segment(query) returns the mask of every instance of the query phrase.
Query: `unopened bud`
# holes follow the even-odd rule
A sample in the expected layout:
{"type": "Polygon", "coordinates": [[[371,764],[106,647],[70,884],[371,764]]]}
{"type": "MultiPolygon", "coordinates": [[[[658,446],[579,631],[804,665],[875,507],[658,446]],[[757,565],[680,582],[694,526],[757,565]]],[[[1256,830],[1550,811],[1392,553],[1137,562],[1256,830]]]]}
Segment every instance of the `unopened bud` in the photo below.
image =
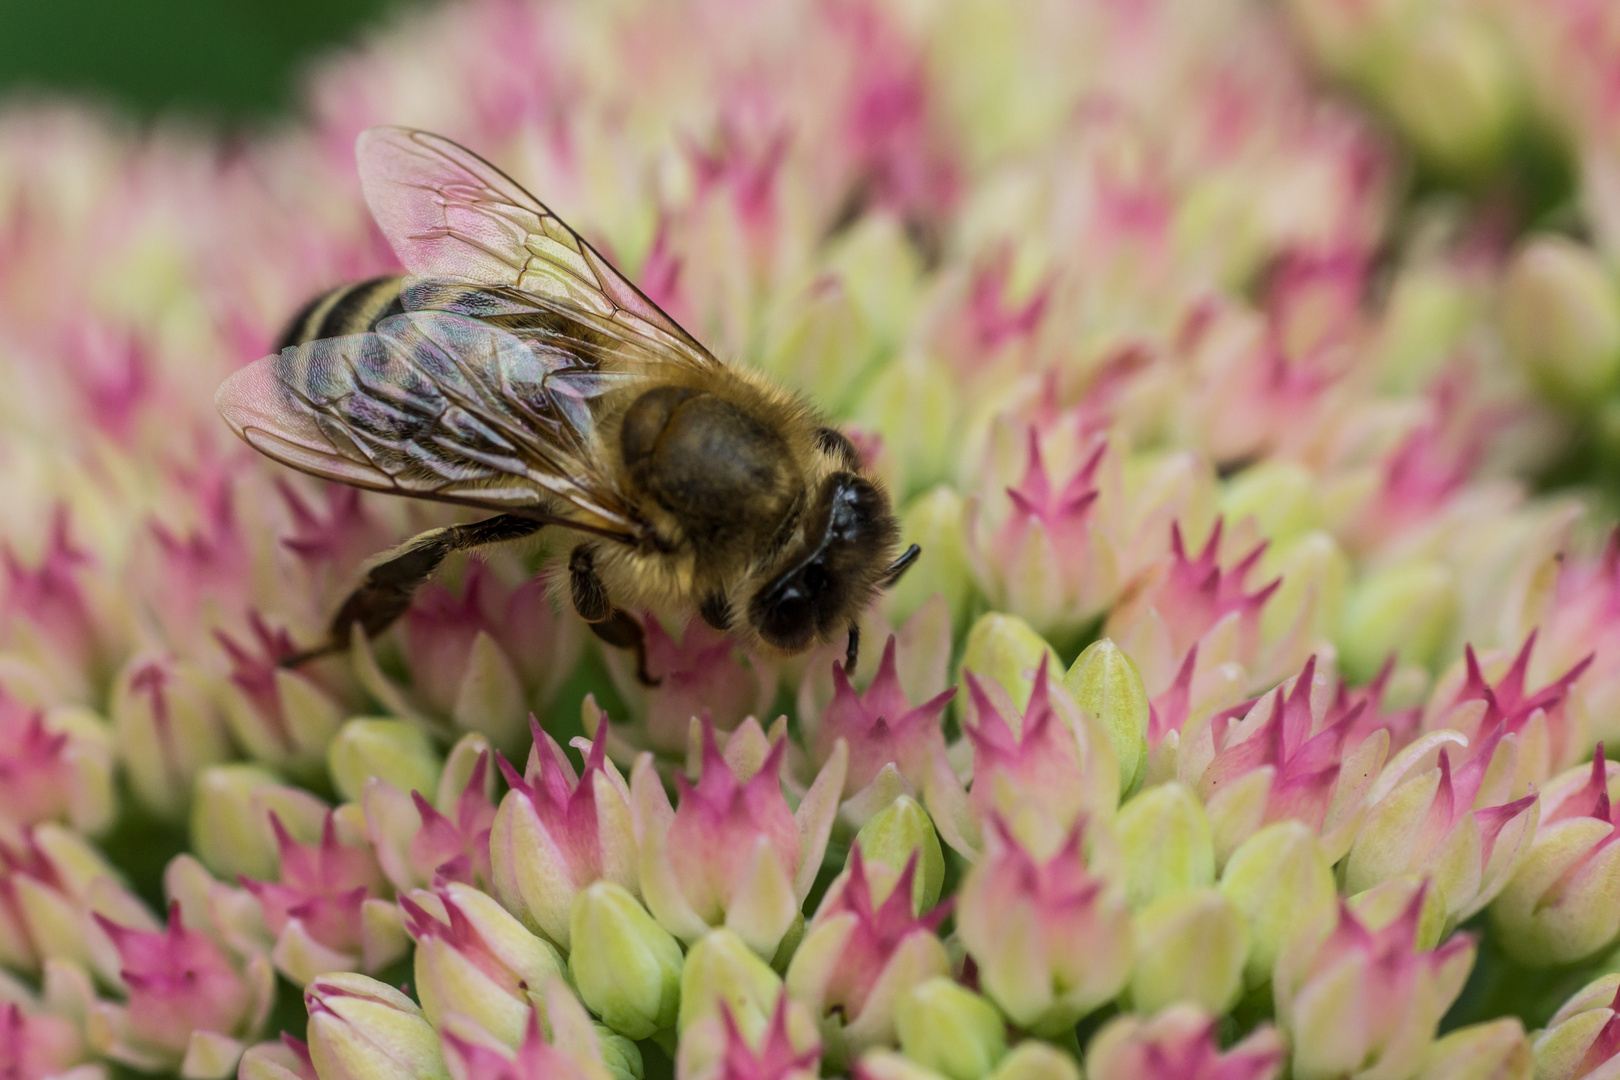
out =
{"type": "Polygon", "coordinates": [[[1437,562],[1414,562],[1375,570],[1353,586],[1340,623],[1337,641],[1343,673],[1352,683],[1370,681],[1392,653],[1405,663],[1432,667],[1452,631],[1458,603],[1455,576],[1449,568],[1437,562]]]}
{"type": "Polygon", "coordinates": [[[745,1038],[756,1039],[765,1031],[781,993],[782,979],[740,938],[729,930],[721,929],[708,934],[693,946],[685,959],[681,972],[677,1031],[682,1034],[700,1020],[719,1015],[721,1008],[727,1009],[745,1038]]]}
{"type": "Polygon", "coordinates": [[[1120,767],[1120,791],[1131,792],[1139,781],[1147,759],[1146,736],[1149,712],[1148,696],[1141,675],[1129,656],[1108,638],[1092,644],[1083,651],[1063,679],[1062,685],[1082,708],[1099,722],[1108,735],[1120,767]]]}
{"type": "Polygon", "coordinates": [[[1536,1074],[1536,1064],[1521,1021],[1514,1016],[1458,1029],[1438,1039],[1429,1048],[1416,1080],[1528,1080],[1536,1074]]]}
{"type": "Polygon", "coordinates": [[[1220,890],[1233,900],[1248,922],[1250,944],[1244,979],[1249,986],[1260,986],[1270,979],[1277,959],[1284,949],[1301,938],[1326,932],[1331,926],[1338,899],[1334,879],[1311,829],[1298,821],[1287,821],[1268,826],[1245,841],[1233,854],[1223,871],[1220,890]]]}
{"type": "Polygon", "coordinates": [[[894,617],[903,620],[916,611],[936,592],[942,595],[949,609],[953,624],[960,626],[966,621],[968,603],[973,593],[974,586],[968,558],[962,497],[952,488],[942,485],[923,494],[906,506],[901,515],[901,534],[922,548],[921,565],[903,577],[891,591],[894,617]]]}
{"type": "Polygon", "coordinates": [[[1498,158],[1517,109],[1515,73],[1503,46],[1485,20],[1449,9],[1427,20],[1427,25],[1403,35],[1402,48],[1385,96],[1389,107],[1403,131],[1430,162],[1453,175],[1471,173],[1491,165],[1498,158]]]}
{"type": "MultiPolygon", "coordinates": [[[[1061,670],[1061,662],[1053,648],[1022,619],[999,613],[990,613],[981,617],[970,630],[966,642],[961,666],[963,671],[970,671],[979,677],[993,679],[1005,689],[1015,707],[1022,709],[1027,705],[1044,656],[1053,672],[1061,670]]],[[[957,698],[961,703],[972,700],[965,686],[957,698]]]]}
{"type": "Polygon", "coordinates": [[[304,790],[283,784],[274,773],[252,764],[211,765],[198,776],[190,818],[190,833],[193,851],[214,874],[229,879],[242,876],[265,881],[276,878],[280,859],[269,817],[274,813],[293,836],[306,840],[318,837],[328,807],[304,790]]]}
{"type": "Polygon", "coordinates": [[[431,742],[421,730],[404,721],[370,717],[352,719],[345,723],[328,748],[328,764],[334,785],[346,801],[359,802],[363,798],[367,780],[376,776],[403,792],[418,791],[429,797],[436,792],[442,763],[431,742]]]}
{"type": "Polygon", "coordinates": [[[994,1068],[1006,1051],[1005,1024],[993,1004],[947,977],[936,977],[916,986],[896,1002],[895,1022],[903,1053],[917,1063],[954,1080],[980,1080],[994,1068]]]}
{"type": "Polygon", "coordinates": [[[1186,786],[1172,782],[1149,788],[1124,803],[1116,821],[1116,831],[1124,863],[1127,901],[1133,910],[1140,909],[1160,898],[1213,884],[1216,870],[1213,835],[1203,806],[1186,786]]]}
{"type": "Polygon", "coordinates": [[[1249,949],[1249,934],[1242,913],[1230,899],[1216,889],[1208,888],[1166,896],[1135,916],[1136,960],[1129,987],[1133,1008],[1149,1015],[1177,1001],[1191,1002],[1214,1014],[1222,1014],[1237,1002],[1243,988],[1243,972],[1249,949]]]}
{"type": "Polygon", "coordinates": [[[314,1068],[321,1080],[450,1080],[441,1055],[439,1038],[414,1002],[394,988],[359,974],[339,973],[319,977],[305,989],[305,1003],[309,1013],[308,1044],[314,1068]]]}
{"type": "Polygon", "coordinates": [[[919,913],[930,909],[937,903],[943,883],[945,865],[941,847],[932,823],[925,810],[911,797],[902,795],[872,817],[861,828],[855,840],[867,862],[884,864],[897,874],[903,870],[915,851],[918,860],[913,889],[913,912],[919,913]]]}
{"type": "Polygon", "coordinates": [[[1543,234],[1530,238],[1516,252],[1504,281],[1501,304],[1502,328],[1511,353],[1545,392],[1575,409],[1590,410],[1613,389],[1620,374],[1620,288],[1592,249],[1563,237],[1543,234]]]}
{"type": "Polygon", "coordinates": [[[601,880],[580,891],[574,898],[570,924],[570,974],[582,1000],[613,1030],[632,1039],[643,1039],[673,1026],[677,1020],[682,962],[680,946],[624,887],[601,880]]]}
{"type": "Polygon", "coordinates": [[[1020,1043],[1005,1055],[988,1080],[1080,1080],[1079,1068],[1073,1057],[1047,1042],[1031,1039],[1020,1043]]]}

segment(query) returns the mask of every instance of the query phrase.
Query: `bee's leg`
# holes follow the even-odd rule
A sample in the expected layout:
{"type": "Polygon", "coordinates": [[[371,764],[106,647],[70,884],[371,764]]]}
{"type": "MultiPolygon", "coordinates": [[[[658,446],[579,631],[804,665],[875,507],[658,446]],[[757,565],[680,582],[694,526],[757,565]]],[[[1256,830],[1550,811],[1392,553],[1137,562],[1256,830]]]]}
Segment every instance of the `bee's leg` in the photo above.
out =
{"type": "Polygon", "coordinates": [[[284,658],[281,666],[290,667],[348,648],[352,628],[357,622],[368,637],[376,637],[408,609],[414,593],[449,555],[460,550],[523,538],[542,528],[542,522],[504,514],[478,522],[435,529],[419,534],[386,555],[369,569],[364,580],[343,602],[330,624],[326,643],[284,658]]]}
{"type": "Polygon", "coordinates": [[[594,634],[602,641],[617,648],[634,650],[637,667],[637,678],[644,685],[655,688],[662,680],[652,678],[648,672],[644,629],[634,618],[612,604],[605,587],[595,570],[592,550],[589,545],[581,544],[574,549],[569,560],[571,596],[576,611],[590,626],[594,634]]]}
{"type": "Polygon", "coordinates": [[[858,624],[852,621],[848,627],[848,634],[844,664],[845,675],[853,675],[858,662],[860,645],[860,628],[858,624]]]}

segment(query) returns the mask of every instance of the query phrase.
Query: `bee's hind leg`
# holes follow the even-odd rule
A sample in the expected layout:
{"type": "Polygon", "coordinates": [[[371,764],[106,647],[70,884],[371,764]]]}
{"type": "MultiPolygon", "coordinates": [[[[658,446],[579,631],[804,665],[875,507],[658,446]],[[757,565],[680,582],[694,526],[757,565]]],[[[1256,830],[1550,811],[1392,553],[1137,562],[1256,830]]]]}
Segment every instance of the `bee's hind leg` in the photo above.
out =
{"type": "Polygon", "coordinates": [[[348,647],[353,626],[358,623],[368,638],[379,635],[408,609],[414,593],[452,552],[518,539],[536,533],[545,523],[504,513],[479,522],[436,529],[419,534],[381,558],[367,572],[364,581],[345,599],[329,626],[327,640],[320,645],[281,659],[283,667],[292,667],[320,657],[343,651],[348,647]]]}
{"type": "Polygon", "coordinates": [[[633,650],[635,654],[637,679],[644,685],[655,688],[661,681],[648,673],[644,629],[632,616],[612,604],[605,587],[595,570],[593,554],[589,545],[582,544],[574,549],[569,560],[571,596],[576,611],[589,625],[594,634],[602,641],[617,648],[633,650]]]}

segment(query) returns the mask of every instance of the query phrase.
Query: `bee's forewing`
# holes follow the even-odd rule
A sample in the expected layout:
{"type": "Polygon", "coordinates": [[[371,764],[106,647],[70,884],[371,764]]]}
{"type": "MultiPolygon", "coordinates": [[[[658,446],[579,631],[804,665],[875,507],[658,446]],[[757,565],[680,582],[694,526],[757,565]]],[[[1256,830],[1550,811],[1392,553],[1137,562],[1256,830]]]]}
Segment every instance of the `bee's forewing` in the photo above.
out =
{"type": "Polygon", "coordinates": [[[598,527],[629,527],[629,517],[611,480],[595,466],[589,399],[606,387],[600,372],[567,354],[536,351],[517,338],[475,318],[444,311],[416,311],[388,318],[372,333],[317,340],[255,362],[226,380],[215,397],[220,412],[241,437],[269,456],[314,475],[352,485],[503,510],[568,503],[598,527]]]}
{"type": "Polygon", "coordinates": [[[237,371],[218,388],[215,400],[217,409],[237,435],[260,452],[287,465],[322,478],[364,488],[387,491],[396,490],[391,478],[364,458],[339,454],[317,421],[315,413],[282,386],[275,370],[276,355],[264,358],[237,371]]]}
{"type": "Polygon", "coordinates": [[[534,196],[481,157],[442,137],[406,128],[380,127],[362,132],[355,148],[363,192],[376,221],[404,265],[416,275],[515,288],[615,321],[675,362],[715,365],[714,357],[534,196]]]}

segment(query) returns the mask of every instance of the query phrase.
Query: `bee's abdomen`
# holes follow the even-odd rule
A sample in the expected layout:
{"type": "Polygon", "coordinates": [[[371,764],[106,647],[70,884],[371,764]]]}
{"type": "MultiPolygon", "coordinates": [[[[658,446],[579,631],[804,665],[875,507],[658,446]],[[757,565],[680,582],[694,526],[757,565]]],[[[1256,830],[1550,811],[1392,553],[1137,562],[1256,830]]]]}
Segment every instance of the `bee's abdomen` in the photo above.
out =
{"type": "Polygon", "coordinates": [[[292,319],[277,346],[277,351],[314,340],[363,333],[375,328],[380,321],[403,311],[400,295],[401,277],[389,275],[341,286],[312,298],[292,319]]]}

